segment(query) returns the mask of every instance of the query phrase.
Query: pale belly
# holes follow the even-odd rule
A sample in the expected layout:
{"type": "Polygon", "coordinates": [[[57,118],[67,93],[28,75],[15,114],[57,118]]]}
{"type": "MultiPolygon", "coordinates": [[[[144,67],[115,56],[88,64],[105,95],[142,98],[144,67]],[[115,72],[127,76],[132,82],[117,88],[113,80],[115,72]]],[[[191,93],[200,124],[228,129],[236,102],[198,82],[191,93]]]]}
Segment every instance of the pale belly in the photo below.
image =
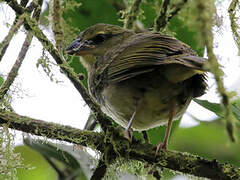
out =
{"type": "Polygon", "coordinates": [[[191,100],[191,97],[187,98],[184,94],[184,86],[180,83],[177,84],[168,82],[167,80],[162,77],[160,77],[157,79],[149,81],[149,77],[140,77],[137,79],[124,81],[115,85],[111,85],[105,88],[102,93],[102,97],[104,98],[105,104],[102,104],[102,110],[111,117],[119,124],[124,127],[126,127],[134,112],[136,109],[136,114],[133,120],[133,123],[131,127],[135,130],[144,130],[166,124],[169,118],[169,112],[174,105],[176,106],[174,120],[179,118],[185,111],[191,100]]]}

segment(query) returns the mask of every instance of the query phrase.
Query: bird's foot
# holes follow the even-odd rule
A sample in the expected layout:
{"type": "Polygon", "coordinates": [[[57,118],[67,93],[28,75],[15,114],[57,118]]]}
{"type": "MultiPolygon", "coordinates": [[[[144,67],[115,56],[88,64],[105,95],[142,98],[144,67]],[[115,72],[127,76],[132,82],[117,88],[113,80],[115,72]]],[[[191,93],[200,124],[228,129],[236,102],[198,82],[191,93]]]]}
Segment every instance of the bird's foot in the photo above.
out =
{"type": "Polygon", "coordinates": [[[157,155],[161,149],[162,150],[164,151],[167,150],[167,143],[161,142],[163,143],[159,143],[156,147],[155,156],[157,156],[157,155]]]}
{"type": "Polygon", "coordinates": [[[130,144],[132,142],[133,136],[133,131],[130,127],[130,129],[124,131],[124,137],[129,140],[130,144]]]}

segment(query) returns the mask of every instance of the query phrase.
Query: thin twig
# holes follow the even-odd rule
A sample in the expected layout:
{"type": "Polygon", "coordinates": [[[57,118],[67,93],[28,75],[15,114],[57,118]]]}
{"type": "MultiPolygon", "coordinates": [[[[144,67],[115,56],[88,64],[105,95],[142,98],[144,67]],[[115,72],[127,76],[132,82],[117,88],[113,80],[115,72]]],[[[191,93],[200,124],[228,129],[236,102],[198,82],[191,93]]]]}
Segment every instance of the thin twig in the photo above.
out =
{"type": "MultiPolygon", "coordinates": [[[[0,44],[0,60],[1,62],[2,58],[4,55],[13,37],[23,23],[23,18],[21,18],[18,16],[20,15],[16,16],[14,22],[13,20],[13,24],[10,29],[7,35],[0,44]]],[[[21,6],[25,7],[27,5],[28,1],[29,0],[22,0],[21,2],[21,6]]]]}
{"type": "Polygon", "coordinates": [[[16,16],[15,21],[13,22],[15,22],[11,27],[8,33],[1,43],[0,44],[0,61],[1,61],[3,56],[4,56],[6,51],[8,47],[10,42],[15,34],[21,26],[23,24],[24,20],[22,16],[24,16],[22,15],[20,16],[16,16]]]}
{"type": "Polygon", "coordinates": [[[128,11],[126,12],[124,20],[124,28],[131,29],[133,28],[133,25],[135,21],[136,21],[140,11],[140,6],[142,2],[142,0],[134,0],[128,11]]]}
{"type": "MultiPolygon", "coordinates": [[[[229,94],[224,86],[223,79],[223,73],[220,68],[220,66],[214,53],[213,48],[213,41],[212,22],[213,7],[211,7],[215,5],[205,1],[197,1],[198,19],[203,39],[207,49],[208,58],[210,72],[213,73],[215,80],[216,80],[218,93],[220,94],[222,99],[221,98],[222,103],[225,108],[225,116],[227,128],[228,133],[230,138],[233,142],[237,140],[234,134],[235,126],[235,119],[231,110],[230,98],[229,94]]],[[[214,2],[213,0],[212,3],[214,2]]]]}
{"type": "Polygon", "coordinates": [[[237,0],[232,0],[232,1],[228,9],[229,16],[231,24],[232,34],[233,32],[233,37],[238,47],[239,52],[240,50],[240,39],[239,28],[239,24],[236,23],[237,18],[236,15],[236,7],[239,6],[239,1],[237,0]]]}
{"type": "Polygon", "coordinates": [[[161,8],[156,19],[155,18],[154,30],[158,32],[161,31],[166,27],[167,23],[167,15],[168,17],[167,13],[168,7],[170,3],[170,0],[163,0],[162,3],[161,8]]]}
{"type": "Polygon", "coordinates": [[[182,0],[182,1],[174,5],[176,6],[172,9],[171,9],[167,18],[167,22],[168,22],[181,11],[184,6],[187,2],[189,0],[182,0]]]}

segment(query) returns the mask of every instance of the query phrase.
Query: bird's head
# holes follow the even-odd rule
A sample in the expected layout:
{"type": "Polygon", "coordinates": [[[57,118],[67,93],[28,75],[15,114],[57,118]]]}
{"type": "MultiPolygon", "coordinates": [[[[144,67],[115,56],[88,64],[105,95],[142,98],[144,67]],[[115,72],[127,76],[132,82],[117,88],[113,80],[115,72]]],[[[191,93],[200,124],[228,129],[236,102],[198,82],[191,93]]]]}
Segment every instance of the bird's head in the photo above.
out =
{"type": "Polygon", "coordinates": [[[109,49],[119,44],[126,38],[132,34],[134,34],[134,32],[120,27],[118,26],[106,24],[97,24],[88,28],[82,32],[80,34],[77,39],[70,44],[66,49],[66,53],[70,55],[83,56],[90,55],[97,56],[101,56],[105,54],[109,49]]]}

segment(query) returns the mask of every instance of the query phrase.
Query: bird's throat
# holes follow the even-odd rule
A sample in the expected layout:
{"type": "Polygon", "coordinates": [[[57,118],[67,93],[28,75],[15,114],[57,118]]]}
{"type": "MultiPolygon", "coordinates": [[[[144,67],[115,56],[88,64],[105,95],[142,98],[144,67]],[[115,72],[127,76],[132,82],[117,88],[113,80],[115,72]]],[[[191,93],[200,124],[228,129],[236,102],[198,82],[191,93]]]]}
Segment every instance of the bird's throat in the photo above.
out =
{"type": "Polygon", "coordinates": [[[85,55],[80,57],[80,61],[85,68],[86,68],[89,73],[90,71],[92,66],[96,60],[96,57],[92,55],[85,55]]]}

